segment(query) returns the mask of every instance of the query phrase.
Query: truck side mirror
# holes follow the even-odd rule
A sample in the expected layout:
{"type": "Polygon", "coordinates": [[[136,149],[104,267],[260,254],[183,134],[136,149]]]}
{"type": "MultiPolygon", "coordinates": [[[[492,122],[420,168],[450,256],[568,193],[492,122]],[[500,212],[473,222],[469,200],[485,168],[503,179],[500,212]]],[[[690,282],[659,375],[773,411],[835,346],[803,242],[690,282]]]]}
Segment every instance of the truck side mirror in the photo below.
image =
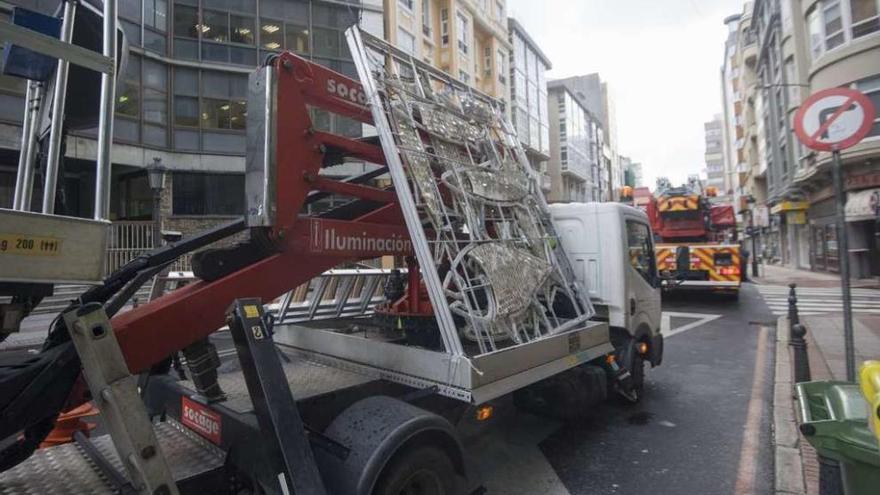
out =
{"type": "Polygon", "coordinates": [[[690,250],[688,246],[678,246],[676,249],[676,272],[677,278],[684,279],[689,271],[690,261],[690,250]]]}

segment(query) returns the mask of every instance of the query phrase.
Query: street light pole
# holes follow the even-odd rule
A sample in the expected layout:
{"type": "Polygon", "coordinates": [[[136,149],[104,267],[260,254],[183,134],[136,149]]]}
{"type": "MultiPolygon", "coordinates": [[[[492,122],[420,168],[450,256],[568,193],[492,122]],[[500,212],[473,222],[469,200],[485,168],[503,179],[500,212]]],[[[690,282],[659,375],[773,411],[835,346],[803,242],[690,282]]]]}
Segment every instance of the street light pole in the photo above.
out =
{"type": "Polygon", "coordinates": [[[164,178],[166,170],[164,166],[162,166],[160,158],[154,156],[152,165],[147,167],[147,172],[149,184],[153,194],[153,203],[152,214],[153,228],[152,232],[153,246],[155,248],[161,247],[162,243],[161,232],[161,216],[160,212],[161,206],[161,194],[164,188],[164,178]]]}
{"type": "Polygon", "coordinates": [[[837,206],[837,212],[836,225],[843,305],[845,354],[847,381],[854,382],[856,378],[855,371],[854,342],[853,333],[851,299],[850,276],[848,241],[846,229],[845,208],[845,199],[843,187],[842,167],[840,160],[840,152],[837,148],[832,153],[833,182],[837,206]]]}

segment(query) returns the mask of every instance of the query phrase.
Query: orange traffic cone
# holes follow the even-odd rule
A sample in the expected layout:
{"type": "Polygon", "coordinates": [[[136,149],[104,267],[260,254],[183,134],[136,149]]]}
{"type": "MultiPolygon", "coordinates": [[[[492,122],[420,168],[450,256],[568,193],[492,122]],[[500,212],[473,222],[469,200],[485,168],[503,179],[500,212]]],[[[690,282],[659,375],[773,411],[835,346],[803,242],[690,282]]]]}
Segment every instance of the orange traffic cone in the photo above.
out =
{"type": "Polygon", "coordinates": [[[95,416],[99,414],[99,410],[89,401],[77,407],[62,413],[58,417],[54,428],[40,445],[40,448],[43,448],[68,443],[73,441],[73,435],[78,431],[82,431],[87,437],[90,430],[94,429],[97,425],[82,420],[85,418],[95,416]]]}

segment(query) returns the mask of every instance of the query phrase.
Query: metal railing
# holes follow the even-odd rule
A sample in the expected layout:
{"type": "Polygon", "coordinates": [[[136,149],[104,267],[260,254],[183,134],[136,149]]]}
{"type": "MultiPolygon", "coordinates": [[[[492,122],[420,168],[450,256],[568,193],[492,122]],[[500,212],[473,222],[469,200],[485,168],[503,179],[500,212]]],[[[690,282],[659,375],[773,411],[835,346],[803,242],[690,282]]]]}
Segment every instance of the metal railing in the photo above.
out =
{"type": "Polygon", "coordinates": [[[106,260],[106,273],[109,274],[134,259],[141,254],[153,249],[153,221],[117,221],[112,223],[110,227],[106,260]]]}
{"type": "MultiPolygon", "coordinates": [[[[264,301],[266,311],[274,315],[278,324],[288,324],[306,321],[356,317],[370,314],[377,304],[385,300],[383,289],[385,282],[392,273],[391,269],[372,268],[331,269],[290,291],[273,301],[264,301]]],[[[157,276],[150,298],[151,300],[197,280],[191,271],[173,271],[157,276]]],[[[407,270],[400,270],[404,275],[407,270]]]]}

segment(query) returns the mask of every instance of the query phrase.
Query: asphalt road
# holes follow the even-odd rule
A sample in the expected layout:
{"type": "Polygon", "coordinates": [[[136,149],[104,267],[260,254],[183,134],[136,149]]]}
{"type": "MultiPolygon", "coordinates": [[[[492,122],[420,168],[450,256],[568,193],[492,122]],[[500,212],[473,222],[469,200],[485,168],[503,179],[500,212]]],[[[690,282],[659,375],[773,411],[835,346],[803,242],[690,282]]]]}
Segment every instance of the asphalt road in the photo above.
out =
{"type": "MultiPolygon", "coordinates": [[[[645,396],[637,406],[605,405],[583,421],[562,425],[538,445],[566,489],[570,494],[680,494],[771,493],[773,485],[773,462],[770,448],[772,381],[772,331],[761,331],[761,324],[773,319],[753,285],[746,285],[738,302],[691,294],[664,299],[663,312],[721,315],[717,318],[674,335],[667,340],[663,365],[648,371],[645,396]],[[765,338],[764,380],[755,387],[751,422],[748,417],[760,335],[765,338]]],[[[671,330],[695,320],[679,316],[671,318],[671,330]]]]}
{"type": "MultiPolygon", "coordinates": [[[[509,404],[501,404],[498,423],[468,447],[476,460],[472,474],[482,480],[487,494],[531,495],[580,494],[720,494],[771,493],[773,484],[773,462],[770,447],[773,347],[772,327],[764,327],[775,319],[752,284],[745,285],[739,301],[688,293],[664,299],[666,346],[663,365],[647,371],[646,392],[640,404],[627,406],[609,401],[582,419],[567,424],[517,411],[509,404]]],[[[228,330],[211,336],[228,366],[234,351],[228,330]]],[[[47,322],[39,322],[25,332],[29,338],[42,338],[47,322]]]]}

